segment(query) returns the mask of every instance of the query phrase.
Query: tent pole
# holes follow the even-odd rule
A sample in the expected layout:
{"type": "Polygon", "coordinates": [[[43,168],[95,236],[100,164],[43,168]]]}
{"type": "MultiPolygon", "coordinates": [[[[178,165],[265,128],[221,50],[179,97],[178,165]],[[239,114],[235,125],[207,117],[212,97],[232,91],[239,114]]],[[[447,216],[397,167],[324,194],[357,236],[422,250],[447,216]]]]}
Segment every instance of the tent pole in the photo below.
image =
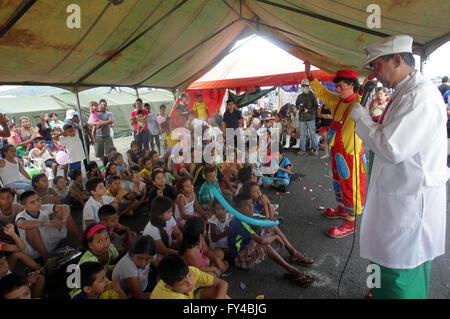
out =
{"type": "Polygon", "coordinates": [[[135,87],[136,95],[138,99],[139,97],[139,93],[137,87],[135,87]]]}
{"type": "Polygon", "coordinates": [[[81,108],[79,96],[78,87],[75,87],[74,90],[76,95],[78,108],[78,113],[79,113],[81,129],[83,143],[83,148],[85,155],[86,160],[89,161],[89,159],[87,149],[88,145],[85,145],[86,137],[83,126],[83,120],[81,110],[81,108]]]}

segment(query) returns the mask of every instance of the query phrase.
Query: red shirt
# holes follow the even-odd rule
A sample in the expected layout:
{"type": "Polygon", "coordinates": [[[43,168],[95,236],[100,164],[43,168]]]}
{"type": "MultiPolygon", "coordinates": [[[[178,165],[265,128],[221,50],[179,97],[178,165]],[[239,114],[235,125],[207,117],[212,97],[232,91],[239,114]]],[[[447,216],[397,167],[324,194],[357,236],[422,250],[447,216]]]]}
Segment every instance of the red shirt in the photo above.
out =
{"type": "MultiPolygon", "coordinates": [[[[139,110],[135,109],[136,110],[132,111],[131,116],[133,118],[137,118],[137,111],[139,110]]],[[[137,131],[137,122],[138,124],[137,119],[134,123],[134,128],[133,126],[134,131],[137,131]]],[[[145,122],[144,130],[147,130],[148,128],[148,121],[145,122]]],[[[148,111],[145,109],[143,109],[144,115],[148,115],[148,111]]]]}

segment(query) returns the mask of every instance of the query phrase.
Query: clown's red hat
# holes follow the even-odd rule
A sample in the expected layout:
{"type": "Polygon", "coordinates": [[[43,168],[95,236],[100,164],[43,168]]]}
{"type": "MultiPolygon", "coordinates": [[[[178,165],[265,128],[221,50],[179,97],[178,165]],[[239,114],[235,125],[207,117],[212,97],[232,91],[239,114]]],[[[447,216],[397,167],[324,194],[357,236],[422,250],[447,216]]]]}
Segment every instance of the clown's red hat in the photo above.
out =
{"type": "Polygon", "coordinates": [[[335,78],[342,77],[349,78],[353,78],[357,80],[358,80],[358,76],[357,72],[356,72],[352,70],[339,70],[336,74],[335,78]]]}

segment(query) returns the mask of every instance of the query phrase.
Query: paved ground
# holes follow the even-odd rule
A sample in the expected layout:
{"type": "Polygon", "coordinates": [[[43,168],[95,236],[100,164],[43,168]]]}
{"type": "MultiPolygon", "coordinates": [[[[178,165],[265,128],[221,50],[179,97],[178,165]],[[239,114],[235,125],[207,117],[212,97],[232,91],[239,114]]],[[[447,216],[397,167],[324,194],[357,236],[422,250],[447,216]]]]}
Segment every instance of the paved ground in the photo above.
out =
{"type": "MultiPolygon", "coordinates": [[[[229,293],[232,298],[242,298],[253,299],[262,294],[267,298],[283,299],[310,298],[337,298],[337,288],[340,276],[350,252],[353,240],[352,236],[337,240],[326,235],[328,228],[334,225],[339,226],[342,220],[331,220],[322,216],[322,211],[314,207],[318,205],[328,207],[335,207],[334,195],[331,189],[331,161],[308,155],[300,156],[289,150],[286,154],[293,165],[293,172],[300,175],[302,180],[295,179],[288,188],[288,192],[277,194],[272,190],[264,190],[272,202],[280,205],[279,210],[285,221],[281,228],[287,237],[297,249],[316,260],[315,265],[310,268],[298,267],[317,278],[316,282],[309,288],[296,287],[281,278],[286,271],[269,259],[253,269],[246,271],[231,268],[232,275],[226,279],[230,283],[229,293]],[[245,291],[240,288],[240,281],[246,285],[245,291]]],[[[359,234],[357,234],[353,252],[342,281],[340,289],[340,298],[363,298],[367,292],[366,281],[369,274],[366,270],[368,262],[359,257],[359,234]]],[[[438,258],[433,262],[429,294],[429,298],[450,298],[450,255],[449,251],[450,241],[447,232],[446,247],[446,254],[438,258]]],[[[149,219],[143,212],[132,218],[123,217],[120,221],[137,231],[142,231],[149,219]]],[[[115,144],[119,151],[123,153],[128,149],[131,138],[124,138],[119,140],[115,140],[115,144]]],[[[81,222],[81,212],[76,211],[77,222],[81,222]]],[[[287,251],[281,251],[282,256],[288,257],[287,251]]],[[[447,229],[450,223],[447,217],[447,229]]],[[[450,198],[450,191],[446,198],[450,198]]]]}

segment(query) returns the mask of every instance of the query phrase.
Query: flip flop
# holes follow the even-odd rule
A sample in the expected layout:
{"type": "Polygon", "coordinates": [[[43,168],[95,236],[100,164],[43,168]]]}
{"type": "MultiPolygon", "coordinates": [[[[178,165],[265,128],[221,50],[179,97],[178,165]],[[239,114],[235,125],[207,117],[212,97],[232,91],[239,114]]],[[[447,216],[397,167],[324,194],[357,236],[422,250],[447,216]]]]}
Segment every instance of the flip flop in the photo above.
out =
{"type": "Polygon", "coordinates": [[[312,262],[306,261],[307,259],[311,259],[311,258],[304,257],[303,259],[300,259],[293,261],[289,258],[286,259],[286,260],[288,263],[295,264],[306,267],[310,267],[314,264],[314,260],[312,259],[312,262]]]}
{"type": "Polygon", "coordinates": [[[287,279],[291,283],[301,287],[309,287],[315,280],[315,278],[310,275],[307,275],[303,274],[300,276],[295,276],[289,273],[287,273],[284,275],[284,279],[287,279]]]}

